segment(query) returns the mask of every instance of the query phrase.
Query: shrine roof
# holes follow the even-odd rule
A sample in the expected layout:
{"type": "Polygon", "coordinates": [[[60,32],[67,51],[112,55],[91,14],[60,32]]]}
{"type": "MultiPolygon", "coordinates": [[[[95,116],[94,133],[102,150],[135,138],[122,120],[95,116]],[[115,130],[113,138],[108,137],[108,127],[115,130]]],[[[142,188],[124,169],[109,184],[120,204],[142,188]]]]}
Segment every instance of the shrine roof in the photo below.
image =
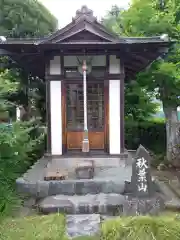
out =
{"type": "Polygon", "coordinates": [[[127,79],[133,76],[138,72],[142,70],[161,55],[167,52],[167,50],[173,42],[169,40],[167,36],[143,37],[127,37],[119,36],[109,31],[102,24],[98,22],[96,17],[93,15],[93,11],[84,6],[81,9],[76,11],[76,15],[68,25],[47,36],[40,38],[20,38],[18,39],[8,38],[4,41],[0,41],[0,55],[9,55],[21,65],[25,64],[30,68],[34,75],[43,76],[44,72],[45,56],[49,54],[58,53],[61,55],[80,55],[86,52],[86,54],[113,54],[123,58],[127,79]],[[40,61],[42,66],[39,66],[40,61]]]}
{"type": "Polygon", "coordinates": [[[82,44],[103,44],[101,45],[108,44],[115,44],[120,43],[124,44],[147,43],[159,43],[170,42],[166,39],[162,39],[162,36],[148,37],[128,37],[120,36],[114,33],[107,29],[104,25],[97,21],[97,18],[93,15],[93,11],[87,8],[87,6],[82,6],[82,8],[76,11],[75,17],[73,17],[71,22],[64,27],[52,33],[47,36],[43,36],[42,38],[19,38],[12,39],[14,38],[10,38],[3,44],[22,44],[33,45],[50,44],[48,45],[59,44],[63,45],[66,44],[75,44],[73,45],[82,44]]]}

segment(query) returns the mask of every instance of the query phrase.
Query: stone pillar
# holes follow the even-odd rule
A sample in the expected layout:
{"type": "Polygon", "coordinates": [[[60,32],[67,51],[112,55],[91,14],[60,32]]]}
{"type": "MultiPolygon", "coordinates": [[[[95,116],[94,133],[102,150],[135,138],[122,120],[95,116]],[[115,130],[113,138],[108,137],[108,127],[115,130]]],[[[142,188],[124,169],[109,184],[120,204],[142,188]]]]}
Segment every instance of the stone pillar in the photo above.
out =
{"type": "Polygon", "coordinates": [[[121,118],[120,125],[120,152],[123,153],[125,152],[125,138],[124,125],[124,121],[125,117],[124,110],[125,95],[124,93],[125,89],[124,84],[124,80],[125,76],[124,71],[124,65],[122,60],[120,60],[120,71],[121,75],[120,82],[120,114],[121,118]]]}
{"type": "Polygon", "coordinates": [[[51,154],[54,155],[62,155],[62,108],[61,89],[61,82],[60,80],[56,81],[52,80],[54,81],[50,81],[50,103],[51,121],[51,154]]]}
{"type": "Polygon", "coordinates": [[[109,60],[109,73],[112,77],[112,80],[109,80],[109,150],[110,154],[119,155],[121,152],[121,142],[120,144],[121,139],[120,134],[121,136],[120,127],[121,121],[120,102],[120,79],[117,79],[117,74],[118,75],[120,76],[120,59],[118,59],[115,55],[111,55],[109,60]],[[116,77],[113,81],[113,76],[116,76],[116,77]]]}
{"type": "Polygon", "coordinates": [[[58,80],[59,75],[61,75],[61,65],[60,56],[56,56],[51,59],[47,59],[46,76],[46,111],[47,133],[47,154],[50,155],[62,155],[62,108],[61,104],[62,100],[61,97],[62,93],[61,88],[61,80],[58,80]],[[56,76],[57,74],[57,78],[56,80],[56,76]]]}
{"type": "Polygon", "coordinates": [[[124,154],[125,152],[124,128],[124,76],[125,76],[124,72],[124,68],[123,61],[119,58],[114,55],[110,55],[109,68],[109,73],[113,80],[109,80],[109,138],[110,154],[124,154]],[[114,81],[113,79],[114,76],[114,81]]]}

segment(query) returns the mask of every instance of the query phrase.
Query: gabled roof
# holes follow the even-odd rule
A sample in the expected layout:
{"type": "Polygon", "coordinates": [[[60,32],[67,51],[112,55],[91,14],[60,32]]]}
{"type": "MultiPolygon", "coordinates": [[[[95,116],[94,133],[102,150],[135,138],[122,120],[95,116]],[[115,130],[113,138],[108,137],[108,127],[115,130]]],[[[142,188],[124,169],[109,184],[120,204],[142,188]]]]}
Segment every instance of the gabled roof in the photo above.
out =
{"type": "Polygon", "coordinates": [[[123,58],[125,70],[126,78],[133,78],[136,73],[142,70],[146,67],[153,61],[166,52],[167,50],[174,42],[169,39],[166,35],[162,36],[148,37],[120,37],[108,31],[102,24],[98,23],[97,19],[93,15],[93,11],[84,6],[76,12],[76,16],[72,20],[72,22],[63,28],[46,37],[40,38],[33,38],[7,39],[4,42],[0,41],[0,56],[7,55],[11,57],[22,66],[25,66],[35,76],[44,77],[45,57],[49,54],[53,54],[60,52],[64,55],[77,55],[86,53],[95,55],[114,54],[123,58]]]}
{"type": "Polygon", "coordinates": [[[72,22],[63,28],[57,31],[39,42],[39,44],[48,43],[54,43],[69,42],[73,42],[78,39],[79,42],[83,41],[87,41],[92,42],[92,41],[107,42],[115,42],[119,40],[118,36],[110,32],[102,25],[97,21],[96,17],[93,16],[93,11],[84,6],[83,5],[81,9],[76,11],[76,15],[72,20],[72,22]]]}

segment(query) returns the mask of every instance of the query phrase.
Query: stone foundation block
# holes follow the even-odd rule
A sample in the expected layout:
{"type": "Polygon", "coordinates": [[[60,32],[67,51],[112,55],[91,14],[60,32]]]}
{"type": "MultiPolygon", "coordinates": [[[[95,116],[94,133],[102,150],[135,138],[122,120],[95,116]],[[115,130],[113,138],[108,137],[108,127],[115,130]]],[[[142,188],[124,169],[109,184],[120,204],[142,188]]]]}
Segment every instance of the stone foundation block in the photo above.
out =
{"type": "Polygon", "coordinates": [[[72,180],[65,180],[63,181],[50,181],[49,184],[50,182],[49,186],[49,190],[48,194],[49,196],[54,195],[61,194],[70,195],[74,195],[75,193],[75,182],[74,180],[70,181],[72,180]]]}
{"type": "Polygon", "coordinates": [[[165,206],[163,199],[159,196],[157,195],[150,198],[139,198],[128,196],[126,196],[123,206],[123,215],[128,216],[148,215],[157,215],[164,210],[165,206]]]}
{"type": "Polygon", "coordinates": [[[75,168],[76,178],[79,179],[92,179],[94,175],[94,166],[93,161],[89,161],[88,160],[80,162],[77,165],[76,170],[75,168]]]}
{"type": "Polygon", "coordinates": [[[37,192],[36,194],[37,198],[42,198],[47,197],[49,192],[49,188],[50,182],[46,181],[38,181],[37,184],[36,188],[37,192]]]}
{"type": "Polygon", "coordinates": [[[46,214],[49,213],[59,212],[69,214],[91,214],[96,213],[116,215],[122,214],[122,208],[124,201],[124,196],[117,194],[98,194],[94,195],[89,194],[82,196],[75,195],[73,196],[59,195],[48,197],[38,202],[39,209],[41,212],[46,214]]]}

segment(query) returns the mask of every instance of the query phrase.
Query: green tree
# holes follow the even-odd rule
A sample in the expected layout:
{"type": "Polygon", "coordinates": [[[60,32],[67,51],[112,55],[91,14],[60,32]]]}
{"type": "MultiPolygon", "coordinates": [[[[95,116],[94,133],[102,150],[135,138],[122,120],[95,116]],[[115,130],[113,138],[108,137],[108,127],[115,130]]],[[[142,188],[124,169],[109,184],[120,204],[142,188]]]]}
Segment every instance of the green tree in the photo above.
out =
{"type": "MultiPolygon", "coordinates": [[[[13,38],[18,38],[41,37],[47,35],[57,30],[57,21],[55,17],[40,3],[36,0],[0,0],[0,35],[13,38]]],[[[7,68],[10,69],[14,68],[14,71],[11,71],[13,75],[18,75],[17,80],[20,84],[18,91],[14,94],[8,96],[8,100],[22,106],[26,112],[25,119],[27,119],[30,111],[30,105],[34,105],[34,106],[39,108],[40,113],[44,120],[45,112],[44,107],[42,103],[45,102],[45,86],[42,80],[38,78],[32,78],[25,69],[20,69],[13,61],[2,58],[1,61],[1,71],[7,68]]]]}
{"type": "Polygon", "coordinates": [[[10,70],[7,70],[6,68],[6,70],[0,73],[0,112],[6,111],[6,110],[12,106],[12,102],[8,101],[8,96],[12,94],[15,94],[18,90],[19,85],[17,81],[17,76],[13,76],[13,75],[10,70]]]}
{"type": "MultiPolygon", "coordinates": [[[[153,92],[147,91],[149,90],[143,86],[145,85],[142,86],[141,82],[135,81],[131,82],[126,82],[125,85],[125,114],[126,120],[137,121],[141,121],[147,119],[156,113],[158,105],[154,101],[155,96],[153,92]]],[[[102,20],[102,22],[110,31],[114,32],[120,36],[125,35],[130,35],[126,30],[124,26],[120,20],[121,18],[121,14],[124,14],[125,11],[121,8],[116,5],[115,4],[102,20]]]]}
{"type": "Polygon", "coordinates": [[[14,38],[21,37],[39,37],[44,36],[52,32],[57,29],[57,20],[41,3],[36,0],[0,0],[0,33],[5,36],[14,38]]]}
{"type": "Polygon", "coordinates": [[[149,92],[146,88],[141,86],[138,81],[131,81],[133,82],[126,83],[125,86],[125,119],[129,121],[142,121],[150,119],[157,111],[159,107],[158,103],[154,101],[155,97],[155,95],[153,92],[149,92]]]}
{"type": "Polygon", "coordinates": [[[176,134],[177,130],[176,126],[177,120],[177,106],[179,106],[180,78],[179,65],[180,67],[180,50],[178,41],[180,36],[180,0],[168,0],[163,2],[158,0],[133,0],[129,8],[120,13],[117,19],[117,23],[115,26],[115,32],[119,30],[121,35],[134,36],[154,36],[166,33],[168,34],[170,38],[177,39],[177,43],[170,49],[167,55],[156,61],[145,71],[139,74],[136,79],[139,84],[151,92],[155,93],[157,98],[161,100],[163,105],[163,109],[165,114],[166,120],[167,148],[167,158],[170,162],[173,157],[173,150],[177,142],[176,134]],[[124,27],[120,29],[116,29],[120,23],[124,27]]]}
{"type": "MultiPolygon", "coordinates": [[[[13,206],[17,204],[17,199],[15,191],[15,180],[38,158],[42,156],[42,151],[44,151],[44,135],[37,120],[12,123],[12,126],[1,125],[0,130],[0,193],[0,216],[9,214],[12,215],[13,206]]],[[[46,35],[56,30],[57,26],[57,21],[49,12],[45,7],[35,0],[0,0],[0,35],[13,38],[34,37],[38,37],[46,35]]],[[[28,110],[29,105],[35,105],[43,98],[45,98],[45,86],[42,80],[36,77],[33,79],[24,69],[20,69],[18,65],[15,62],[8,58],[2,57],[0,65],[0,116],[4,111],[9,110],[16,105],[23,105],[28,110]]]]}

